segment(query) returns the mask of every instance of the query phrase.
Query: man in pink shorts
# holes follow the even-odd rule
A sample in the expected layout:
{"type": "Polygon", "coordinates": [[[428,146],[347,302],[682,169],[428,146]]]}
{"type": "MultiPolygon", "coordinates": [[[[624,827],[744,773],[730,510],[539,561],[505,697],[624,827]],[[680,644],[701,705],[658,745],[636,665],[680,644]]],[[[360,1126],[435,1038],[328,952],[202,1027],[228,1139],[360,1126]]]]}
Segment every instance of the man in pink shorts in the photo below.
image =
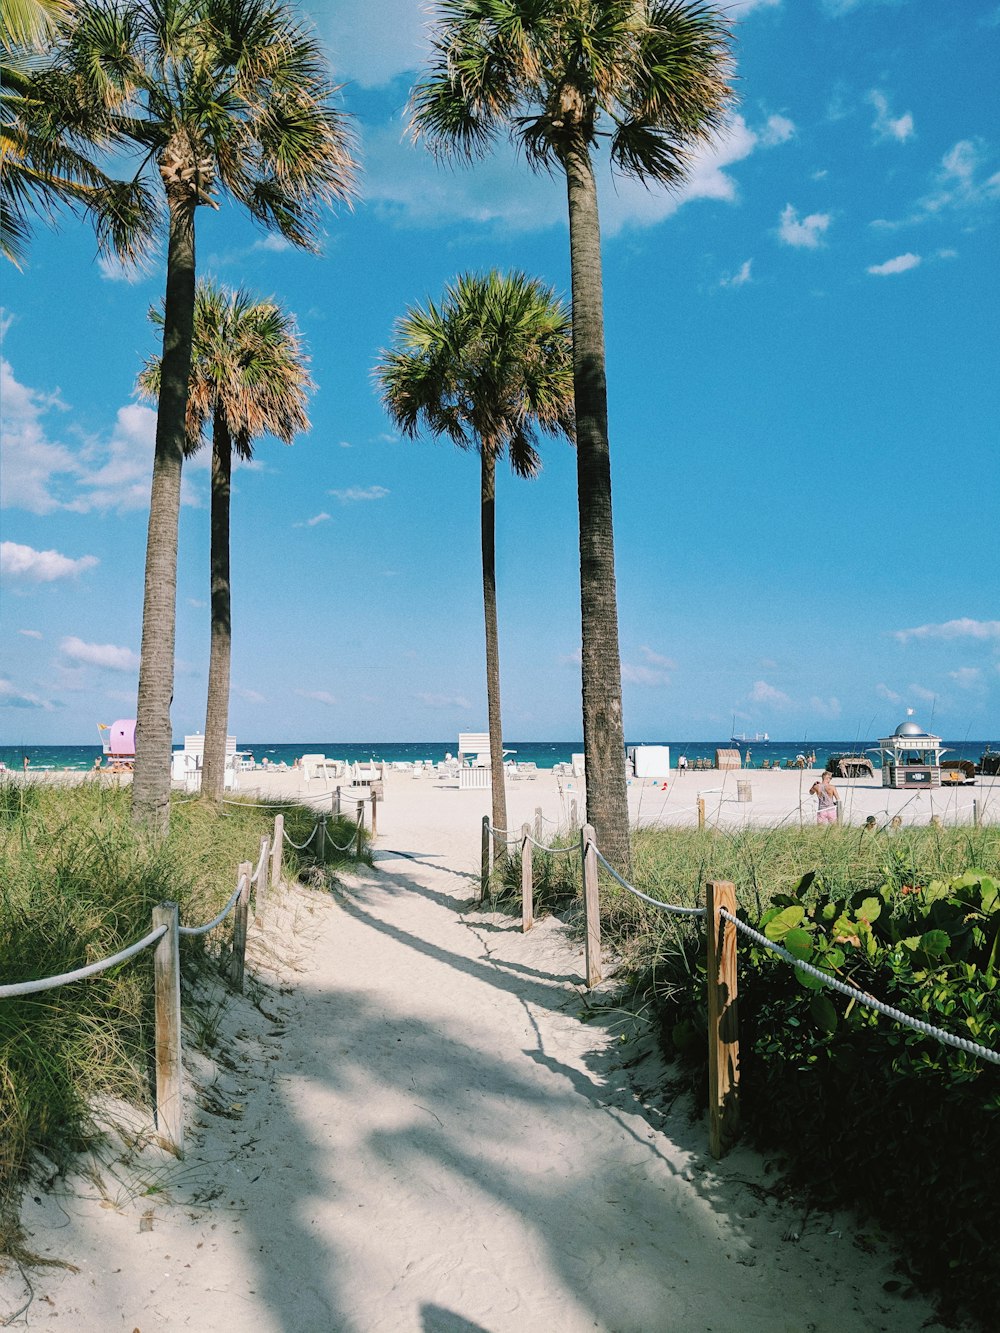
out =
{"type": "Polygon", "coordinates": [[[833,824],[837,821],[838,794],[832,782],[832,776],[829,770],[824,770],[820,779],[816,781],[810,789],[810,794],[816,796],[818,801],[817,824],[833,824]]]}

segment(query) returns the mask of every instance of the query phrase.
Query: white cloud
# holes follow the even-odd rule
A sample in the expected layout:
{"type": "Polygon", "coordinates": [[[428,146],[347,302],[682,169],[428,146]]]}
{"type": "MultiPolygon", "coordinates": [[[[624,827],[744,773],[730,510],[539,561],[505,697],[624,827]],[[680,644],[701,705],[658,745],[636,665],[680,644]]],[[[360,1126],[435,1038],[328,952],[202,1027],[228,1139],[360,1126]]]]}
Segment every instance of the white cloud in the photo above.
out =
{"type": "Polygon", "coordinates": [[[908,694],[926,703],[934,704],[938,698],[937,692],[915,683],[911,683],[908,688],[908,694]]]}
{"type": "Polygon", "coordinates": [[[823,718],[832,720],[841,717],[842,708],[838,698],[831,696],[825,700],[817,696],[813,696],[810,700],[810,706],[813,711],[823,718]]]}
{"type": "Polygon", "coordinates": [[[89,443],[82,454],[86,463],[91,464],[80,480],[80,495],[63,507],[80,513],[111,510],[127,511],[145,508],[149,503],[156,424],[156,412],[148,406],[132,403],[118,409],[110,440],[106,443],[95,441],[89,443]]]}
{"type": "Polygon", "coordinates": [[[641,645],[639,650],[644,659],[649,665],[656,666],[667,669],[676,669],[676,662],[669,658],[655,651],[647,645],[641,645]]]}
{"type": "MultiPolygon", "coordinates": [[[[69,577],[76,577],[99,564],[99,559],[89,555],[73,559],[54,550],[38,551],[28,546],[4,540],[0,545],[0,573],[12,579],[20,579],[34,583],[50,582],[69,577]]],[[[29,631],[21,631],[27,634],[38,633],[29,631]]]]}
{"type": "MultiPolygon", "coordinates": [[[[470,165],[436,163],[424,147],[412,143],[404,134],[399,121],[367,132],[364,146],[366,199],[390,220],[424,226],[443,226],[459,221],[511,231],[535,231],[566,224],[565,186],[558,177],[531,171],[511,143],[499,138],[485,157],[470,165]]],[[[735,114],[714,142],[693,151],[686,179],[674,192],[627,178],[612,175],[606,153],[596,160],[603,234],[613,236],[627,227],[652,227],[674,214],[684,204],[700,198],[732,203],[739,198],[736,180],[726,169],[751,155],[757,147],[782,142],[783,118],[772,118],[759,135],[748,127],[743,117],[735,114]]]]}
{"type": "Polygon", "coordinates": [[[621,668],[621,677],[623,682],[647,687],[655,687],[669,684],[669,678],[663,670],[648,666],[628,664],[622,661],[621,668]]]}
{"type": "Polygon", "coordinates": [[[44,636],[43,636],[42,632],[34,629],[21,629],[17,632],[24,637],[38,640],[42,640],[44,636]]]}
{"type": "MultiPolygon", "coordinates": [[[[82,513],[113,510],[128,511],[148,506],[157,413],[147,406],[131,403],[118,409],[109,437],[99,434],[85,438],[72,426],[73,443],[50,439],[47,427],[51,413],[69,411],[57,391],[48,394],[19,383],[9,362],[0,359],[0,447],[2,451],[3,505],[42,515],[60,511],[82,513]]],[[[197,504],[194,494],[182,480],[182,502],[197,504]]]]}
{"type": "Polygon", "coordinates": [[[961,618],[937,624],[926,624],[918,627],[894,631],[891,634],[901,643],[905,643],[912,639],[943,639],[948,640],[965,637],[980,640],[1000,638],[1000,621],[982,621],[969,618],[961,618]]]}
{"type": "Polygon", "coordinates": [[[912,115],[908,112],[897,118],[891,117],[887,97],[880,90],[872,90],[867,99],[876,112],[873,128],[879,140],[893,140],[903,143],[913,136],[914,124],[912,115]]]}
{"type": "Polygon", "coordinates": [[[424,692],[417,692],[413,696],[417,701],[430,708],[437,709],[457,709],[468,710],[473,707],[471,701],[464,696],[460,695],[451,696],[443,694],[424,692]]]}
{"type": "Polygon", "coordinates": [[[1000,171],[985,176],[985,146],[979,141],[961,140],[945,153],[935,177],[933,191],[918,200],[913,210],[902,220],[877,219],[870,225],[885,230],[891,230],[945,216],[953,212],[968,214],[984,210],[1000,201],[1000,171]]]}
{"type": "Polygon", "coordinates": [[[768,117],[764,128],[760,133],[761,144],[765,147],[777,146],[788,142],[796,134],[796,126],[788,117],[778,114],[773,114],[768,117]]]}
{"type": "Polygon", "coordinates": [[[48,440],[42,419],[53,410],[66,410],[57,392],[47,395],[22,384],[16,378],[9,362],[4,357],[0,362],[0,447],[2,451],[3,487],[3,503],[5,507],[18,507],[37,514],[47,514],[63,506],[52,490],[61,486],[63,478],[74,479],[83,471],[79,462],[70,449],[48,440]]]}
{"type": "Polygon", "coordinates": [[[335,706],[337,702],[336,698],[330,693],[326,691],[314,691],[296,690],[295,693],[300,697],[318,702],[328,706],[335,706]]]}
{"type": "Polygon", "coordinates": [[[305,521],[305,526],[312,527],[324,522],[330,521],[331,515],[324,511],[305,521]]]}
{"type": "Polygon", "coordinates": [[[866,270],[867,274],[881,276],[902,273],[917,267],[921,262],[921,256],[908,252],[879,264],[870,266],[866,270]]]}
{"type": "Polygon", "coordinates": [[[762,680],[757,680],[753,685],[748,697],[753,703],[769,704],[779,708],[792,706],[792,700],[787,694],[762,680]]]}
{"type": "Polygon", "coordinates": [[[832,217],[828,214],[814,213],[800,220],[797,211],[793,205],[789,203],[782,212],[779,227],[779,237],[784,243],[797,248],[817,248],[821,245],[822,237],[829,227],[832,217]]]}
{"type": "Polygon", "coordinates": [[[738,271],[734,274],[726,274],[720,280],[720,286],[738,288],[752,281],[751,269],[753,260],[749,259],[743,263],[738,271]]]}
{"type": "Polygon", "coordinates": [[[128,264],[113,256],[98,256],[97,265],[103,279],[113,282],[122,282],[131,286],[136,285],[152,276],[155,268],[155,255],[146,257],[143,262],[136,264],[128,264]]]}
{"type": "Polygon", "coordinates": [[[263,704],[267,702],[266,697],[254,690],[240,687],[234,687],[233,692],[240,698],[249,703],[256,704],[263,704]]]}
{"type": "Polygon", "coordinates": [[[4,679],[0,679],[0,708],[39,709],[46,711],[53,711],[55,705],[32,694],[21,692],[11,681],[4,679]]]}
{"type": "Polygon", "coordinates": [[[978,689],[982,683],[982,672],[979,668],[967,667],[962,667],[949,672],[949,676],[961,689],[978,689]]]}
{"type": "Polygon", "coordinates": [[[429,44],[425,29],[427,15],[423,6],[411,0],[382,0],[359,11],[356,0],[308,0],[307,8],[311,9],[319,31],[329,46],[334,74],[338,82],[347,79],[369,89],[382,86],[401,75],[418,69],[427,59],[429,44]]]}
{"type": "MultiPolygon", "coordinates": [[[[332,490],[328,493],[340,500],[342,504],[357,502],[363,502],[381,500],[390,494],[387,488],[378,485],[374,485],[366,488],[358,487],[332,490]]],[[[314,521],[319,521],[321,516],[314,521]]]]}
{"type": "Polygon", "coordinates": [[[901,703],[901,696],[883,683],[878,683],[875,688],[875,692],[880,697],[892,703],[897,704],[901,703]]]}
{"type": "Polygon", "coordinates": [[[138,671],[140,659],[138,654],[125,647],[109,644],[100,644],[88,643],[75,636],[70,636],[63,639],[60,644],[60,651],[67,657],[74,661],[115,671],[129,673],[138,671]]]}

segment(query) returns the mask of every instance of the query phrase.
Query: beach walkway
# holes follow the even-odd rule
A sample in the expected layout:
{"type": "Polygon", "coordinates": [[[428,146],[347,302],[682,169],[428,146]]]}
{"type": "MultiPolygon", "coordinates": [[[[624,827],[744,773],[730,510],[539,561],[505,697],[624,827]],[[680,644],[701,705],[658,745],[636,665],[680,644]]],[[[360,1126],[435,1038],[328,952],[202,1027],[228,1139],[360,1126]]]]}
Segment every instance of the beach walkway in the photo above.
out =
{"type": "MultiPolygon", "coordinates": [[[[189,1096],[198,1103],[186,1158],[178,1164],[148,1149],[112,1166],[101,1187],[82,1177],[28,1198],[24,1217],[32,1249],[73,1262],[80,1271],[33,1270],[34,1301],[13,1327],[90,1330],[253,1330],[260,1333],[696,1333],[935,1329],[928,1304],[885,1293],[892,1257],[846,1218],[814,1215],[793,1200],[777,1201],[759,1157],[742,1147],[719,1165],[707,1155],[704,1126],[669,1101],[652,1039],[630,1015],[610,1011],[589,1022],[578,951],[559,922],[548,918],[523,937],[513,919],[475,909],[475,826],[393,819],[389,806],[374,870],[350,876],[332,895],[293,889],[254,945],[266,983],[251,1003],[235,1002],[222,1021],[216,1066],[197,1055],[189,1096]]],[[[22,1283],[16,1271],[2,1278],[0,1317],[19,1308],[22,1283]]]]}

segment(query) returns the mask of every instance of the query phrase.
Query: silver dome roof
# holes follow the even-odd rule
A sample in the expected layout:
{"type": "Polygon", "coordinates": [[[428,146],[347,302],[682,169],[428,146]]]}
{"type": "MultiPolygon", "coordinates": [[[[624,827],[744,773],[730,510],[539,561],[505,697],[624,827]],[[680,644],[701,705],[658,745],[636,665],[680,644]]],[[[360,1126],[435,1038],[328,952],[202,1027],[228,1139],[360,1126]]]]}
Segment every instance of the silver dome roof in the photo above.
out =
{"type": "Polygon", "coordinates": [[[898,737],[922,737],[928,734],[916,723],[911,721],[907,721],[898,725],[893,734],[898,737]]]}

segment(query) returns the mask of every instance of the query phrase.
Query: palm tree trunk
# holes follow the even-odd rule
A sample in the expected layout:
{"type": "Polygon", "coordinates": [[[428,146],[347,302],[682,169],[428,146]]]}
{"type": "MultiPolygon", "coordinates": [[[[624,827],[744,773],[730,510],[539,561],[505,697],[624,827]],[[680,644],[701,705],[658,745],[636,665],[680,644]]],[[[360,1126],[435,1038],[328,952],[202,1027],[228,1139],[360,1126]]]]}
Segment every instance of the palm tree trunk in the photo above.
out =
{"type": "Polygon", "coordinates": [[[213,423],[213,451],[211,507],[211,633],[203,767],[201,789],[203,799],[218,801],[223,797],[230,684],[231,653],[230,513],[232,454],[231,437],[222,411],[216,406],[213,423]]]}
{"type": "Polygon", "coordinates": [[[177,202],[168,191],[169,229],[161,382],[157,419],[147,541],[141,653],[137,701],[136,754],[132,793],[132,819],[162,837],[169,829],[170,770],[172,739],[170,712],[173,691],[178,533],[186,407],[192,353],[195,289],[195,251],[194,206],[187,197],[177,202]]]}
{"type": "MultiPolygon", "coordinates": [[[[495,479],[496,457],[491,445],[484,440],[480,446],[481,468],[481,537],[486,656],[486,674],[492,793],[492,821],[495,828],[506,830],[507,824],[503,756],[495,560],[495,479]]],[[[495,860],[504,853],[499,842],[494,840],[495,860]]]]}
{"type": "Polygon", "coordinates": [[[576,420],[580,541],[583,716],[587,818],[594,828],[601,851],[626,876],[631,870],[613,534],[603,315],[603,295],[599,219],[596,184],[588,148],[581,141],[565,153],[571,255],[574,381],[576,420]]]}

